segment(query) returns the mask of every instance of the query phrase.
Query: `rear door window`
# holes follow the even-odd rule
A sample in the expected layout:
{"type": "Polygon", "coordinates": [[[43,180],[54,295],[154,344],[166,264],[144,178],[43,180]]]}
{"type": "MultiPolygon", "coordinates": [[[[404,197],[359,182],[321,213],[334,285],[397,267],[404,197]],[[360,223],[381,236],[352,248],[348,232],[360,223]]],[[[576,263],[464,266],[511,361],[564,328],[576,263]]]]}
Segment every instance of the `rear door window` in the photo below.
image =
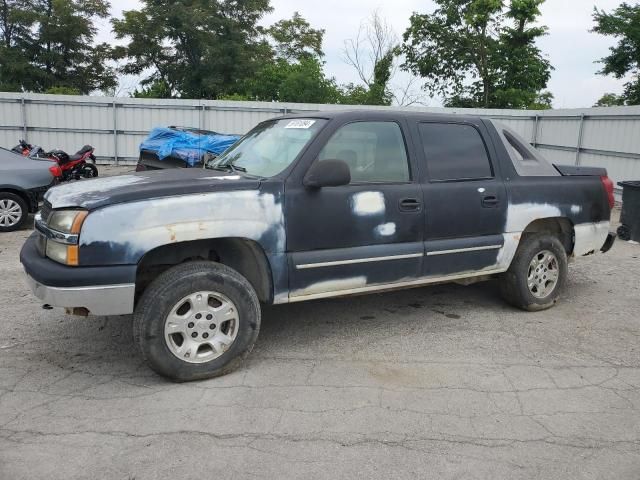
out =
{"type": "Polygon", "coordinates": [[[441,123],[419,123],[419,129],[427,165],[428,176],[430,181],[456,181],[493,178],[493,172],[485,144],[479,132],[475,127],[465,124],[441,123]]]}

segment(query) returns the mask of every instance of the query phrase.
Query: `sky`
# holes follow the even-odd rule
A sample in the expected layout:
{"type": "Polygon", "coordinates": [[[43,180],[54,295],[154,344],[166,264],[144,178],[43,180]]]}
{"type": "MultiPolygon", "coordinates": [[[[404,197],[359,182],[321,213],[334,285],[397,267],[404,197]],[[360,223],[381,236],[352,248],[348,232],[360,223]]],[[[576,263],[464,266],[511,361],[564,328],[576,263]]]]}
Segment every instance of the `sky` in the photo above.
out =
{"type": "MultiPolygon", "coordinates": [[[[541,23],[549,28],[549,34],[538,41],[538,45],[555,67],[548,88],[554,95],[554,108],[574,108],[591,106],[606,92],[621,93],[624,81],[595,74],[601,68],[595,61],[607,55],[609,47],[615,44],[615,40],[588,32],[593,26],[592,14],[594,6],[609,11],[618,6],[623,0],[546,0],[542,7],[541,23]]],[[[271,0],[274,11],[262,20],[262,24],[269,25],[283,18],[290,18],[296,10],[316,28],[325,29],[324,47],[326,64],[325,72],[340,83],[357,82],[358,78],[354,69],[343,61],[344,41],[356,36],[360,24],[376,9],[400,37],[408,27],[410,15],[414,12],[429,13],[435,8],[434,3],[428,0],[324,0],[320,1],[280,0],[271,0]]],[[[140,3],[133,0],[111,0],[112,16],[119,17],[122,11],[137,8],[140,3]]],[[[98,41],[114,42],[108,22],[101,22],[98,41]]],[[[424,97],[422,102],[427,106],[441,106],[441,99],[424,97]]],[[[405,83],[407,79],[400,74],[394,82],[399,85],[405,83]]]]}

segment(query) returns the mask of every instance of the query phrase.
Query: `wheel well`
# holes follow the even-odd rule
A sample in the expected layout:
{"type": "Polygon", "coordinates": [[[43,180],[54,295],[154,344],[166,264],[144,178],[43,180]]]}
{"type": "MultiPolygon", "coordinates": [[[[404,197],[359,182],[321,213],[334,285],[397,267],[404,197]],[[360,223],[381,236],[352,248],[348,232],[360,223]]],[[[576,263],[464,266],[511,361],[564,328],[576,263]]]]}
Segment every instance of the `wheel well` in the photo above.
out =
{"type": "Polygon", "coordinates": [[[534,233],[549,233],[558,237],[568,254],[573,251],[574,239],[574,230],[571,221],[563,217],[555,217],[553,218],[545,218],[536,220],[528,225],[524,231],[523,235],[534,233]]]}
{"type": "Polygon", "coordinates": [[[0,192],[4,192],[14,194],[18,196],[24,200],[30,213],[32,213],[33,209],[33,202],[27,193],[23,190],[3,187],[4,188],[0,188],[0,192]]]}
{"type": "Polygon", "coordinates": [[[138,264],[136,278],[136,300],[156,277],[166,270],[178,264],[194,260],[208,260],[218,262],[235,270],[246,278],[254,288],[260,301],[268,303],[272,301],[273,293],[271,269],[263,249],[257,242],[242,238],[219,238],[167,244],[156,248],[146,253],[138,264]]]}

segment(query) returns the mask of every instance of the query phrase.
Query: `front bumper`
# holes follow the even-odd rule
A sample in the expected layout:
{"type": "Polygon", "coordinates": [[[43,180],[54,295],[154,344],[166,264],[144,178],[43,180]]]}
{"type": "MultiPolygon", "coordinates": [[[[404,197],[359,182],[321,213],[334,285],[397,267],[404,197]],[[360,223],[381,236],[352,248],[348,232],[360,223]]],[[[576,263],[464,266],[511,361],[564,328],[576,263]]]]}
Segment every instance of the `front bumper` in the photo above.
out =
{"type": "Polygon", "coordinates": [[[35,296],[45,303],[54,306],[72,309],[79,308],[84,308],[94,315],[121,315],[133,313],[134,308],[136,265],[126,265],[95,267],[71,267],[60,264],[42,256],[39,252],[37,246],[37,239],[40,234],[36,232],[27,239],[20,253],[20,260],[23,265],[27,279],[27,283],[35,296]]]}
{"type": "Polygon", "coordinates": [[[92,314],[101,316],[114,315],[123,315],[133,313],[135,289],[135,284],[106,285],[77,287],[53,287],[41,284],[25,273],[27,283],[34,295],[48,305],[70,309],[85,308],[92,314]]]}

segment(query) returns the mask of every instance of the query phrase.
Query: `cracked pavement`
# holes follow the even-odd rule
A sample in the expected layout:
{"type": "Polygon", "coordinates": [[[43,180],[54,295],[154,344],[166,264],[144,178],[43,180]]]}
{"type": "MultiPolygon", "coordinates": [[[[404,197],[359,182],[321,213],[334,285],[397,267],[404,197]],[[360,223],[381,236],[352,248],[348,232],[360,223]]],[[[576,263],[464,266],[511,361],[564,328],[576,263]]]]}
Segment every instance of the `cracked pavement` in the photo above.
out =
{"type": "Polygon", "coordinates": [[[640,246],[618,241],[610,254],[581,259],[571,265],[568,288],[557,308],[542,313],[523,313],[501,302],[492,283],[469,286],[444,285],[391,293],[265,308],[259,341],[244,368],[222,378],[186,384],[169,383],[146,368],[132,343],[130,317],[69,317],[58,309],[47,310],[24,288],[17,253],[29,230],[0,236],[0,454],[0,479],[74,479],[257,478],[326,479],[415,478],[438,479],[640,479],[640,246]]]}

